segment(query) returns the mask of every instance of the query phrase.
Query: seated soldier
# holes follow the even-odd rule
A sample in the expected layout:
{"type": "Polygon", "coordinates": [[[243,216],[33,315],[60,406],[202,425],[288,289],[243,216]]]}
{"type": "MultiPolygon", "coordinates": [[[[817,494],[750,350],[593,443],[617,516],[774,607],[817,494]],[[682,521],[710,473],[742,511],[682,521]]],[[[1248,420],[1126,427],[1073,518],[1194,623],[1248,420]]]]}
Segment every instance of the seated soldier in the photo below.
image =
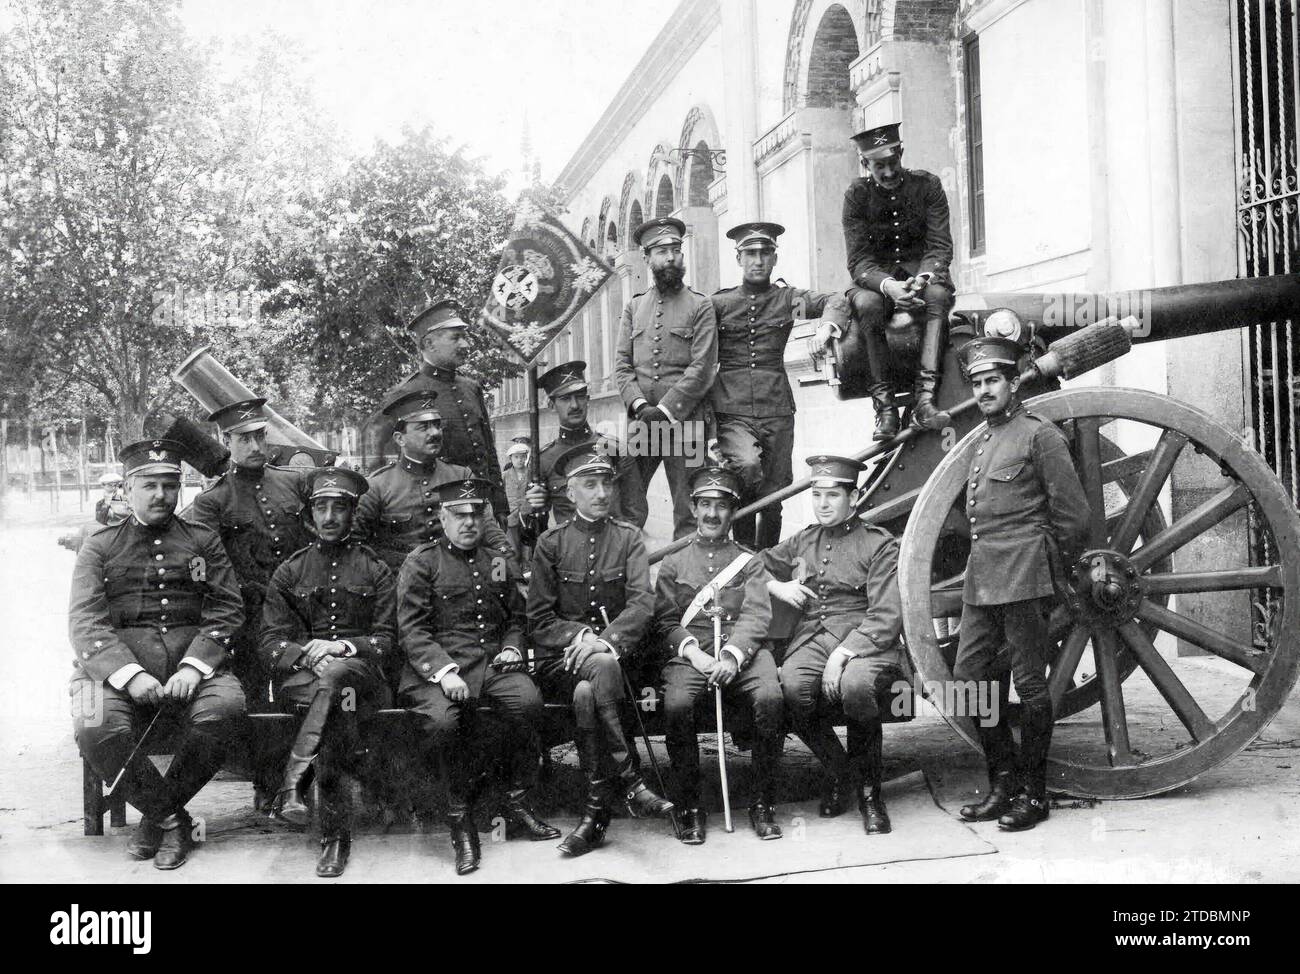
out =
{"type": "MultiPolygon", "coordinates": [[[[88,763],[107,782],[112,782],[143,815],[127,847],[133,859],[152,859],[159,870],[181,867],[194,845],[193,825],[185,806],[220,768],[234,719],[245,713],[245,697],[237,679],[226,670],[231,638],[243,623],[243,609],[234,573],[216,532],[174,516],[180,491],[182,447],[173,441],[160,439],[131,444],[120,451],[132,516],[90,534],[78,552],[71,588],[69,628],[75,666],[71,685],[76,743],[88,763]],[[179,732],[165,777],[148,758],[142,735],[161,717],[168,730],[179,732]]],[[[150,735],[155,743],[162,739],[162,731],[150,735]]]]}
{"type": "Polygon", "coordinates": [[[317,540],[294,554],[276,569],[266,591],[260,649],[263,664],[272,675],[275,702],[286,708],[308,707],[291,748],[280,790],[272,805],[275,816],[303,828],[311,819],[301,792],[314,765],[320,788],[321,853],[315,870],[320,877],[336,877],[344,873],[350,852],[351,819],[350,792],[342,771],[354,765],[359,742],[358,721],[389,702],[381,661],[393,652],[395,636],[395,585],[392,572],[371,549],[349,538],[356,503],[369,487],[363,475],[343,467],[314,470],[309,482],[309,513],[317,540]]]}
{"type": "Polygon", "coordinates": [[[773,655],[765,642],[772,612],[766,585],[771,579],[760,558],[734,542],[728,535],[740,495],[740,480],[732,471],[706,466],[692,476],[691,493],[696,532],[689,545],[665,558],[656,580],[656,636],[672,654],[663,669],[666,740],[678,787],[677,806],[683,809],[681,841],[691,845],[705,842],[706,816],[699,802],[700,769],[695,717],[700,697],[720,688],[725,700],[742,704],[752,711],[757,733],[752,755],[758,792],[749,808],[749,819],[759,839],[779,839],[782,834],[773,814],[784,733],[782,695],[773,655]],[[716,655],[711,610],[721,611],[722,646],[716,655]],[[721,590],[707,605],[695,606],[697,595],[712,584],[721,590]]]}
{"type": "Polygon", "coordinates": [[[537,818],[526,799],[536,781],[541,744],[535,727],[542,717],[542,699],[528,674],[497,669],[522,662],[524,603],[511,559],[483,544],[493,484],[478,477],[442,484],[439,509],[443,538],[416,548],[406,559],[399,576],[399,631],[406,660],[399,687],[400,703],[415,713],[431,772],[445,787],[457,875],[477,870],[482,855],[473,814],[474,786],[485,750],[478,701],[486,699],[503,729],[511,778],[504,815],[509,833],[522,833],[534,841],[558,838],[561,832],[537,818]]]}
{"type": "Polygon", "coordinates": [[[536,667],[539,683],[562,687],[573,699],[579,760],[589,786],[581,822],[559,847],[564,854],[576,856],[592,851],[602,842],[610,820],[611,793],[617,786],[630,813],[638,817],[671,814],[672,804],[649,789],[642,780],[626,740],[619,710],[625,691],[619,659],[638,652],[654,614],[654,596],[650,586],[647,555],[637,527],[609,517],[613,464],[603,452],[589,444],[575,447],[559,458],[557,467],[566,478],[568,495],[575,507],[575,516],[542,534],[536,544],[527,602],[528,631],[536,646],[552,654],[536,667]]]}
{"type": "Polygon", "coordinates": [[[812,468],[810,496],[817,522],[763,553],[768,570],[781,581],[768,582],[770,595],[802,611],[780,667],[786,709],[799,736],[819,760],[828,774],[819,813],[825,818],[843,813],[852,777],[860,779],[859,807],[867,834],[890,832],[891,826],[881,794],[882,766],[882,725],[879,700],[903,674],[899,638],[902,630],[901,601],[896,579],[898,544],[886,530],[865,523],[856,516],[857,478],[864,465],[853,459],[816,455],[807,461],[812,468]],[[832,726],[837,708],[846,718],[848,737],[847,754],[832,726]]]}

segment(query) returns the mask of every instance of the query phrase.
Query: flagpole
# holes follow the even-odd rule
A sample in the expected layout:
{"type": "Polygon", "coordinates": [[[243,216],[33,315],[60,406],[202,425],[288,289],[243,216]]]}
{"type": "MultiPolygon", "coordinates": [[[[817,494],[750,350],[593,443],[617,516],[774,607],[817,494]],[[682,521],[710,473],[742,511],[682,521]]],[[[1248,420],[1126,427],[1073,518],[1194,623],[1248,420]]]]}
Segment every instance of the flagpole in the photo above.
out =
{"type": "MultiPolygon", "coordinates": [[[[537,389],[538,385],[538,367],[532,363],[527,370],[527,395],[529,411],[529,426],[531,442],[529,453],[529,483],[542,484],[540,466],[540,421],[537,389]]],[[[528,532],[534,540],[545,530],[548,522],[549,505],[540,511],[527,514],[526,517],[532,520],[532,530],[528,532]]]]}

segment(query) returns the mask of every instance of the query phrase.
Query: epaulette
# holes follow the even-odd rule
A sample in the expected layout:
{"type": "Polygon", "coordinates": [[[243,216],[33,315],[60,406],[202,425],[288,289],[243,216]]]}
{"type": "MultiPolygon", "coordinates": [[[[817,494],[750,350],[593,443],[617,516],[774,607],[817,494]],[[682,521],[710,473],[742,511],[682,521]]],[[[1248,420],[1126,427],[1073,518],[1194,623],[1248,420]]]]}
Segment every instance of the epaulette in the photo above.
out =
{"type": "Polygon", "coordinates": [[[612,523],[628,529],[634,532],[639,536],[643,530],[633,523],[610,515],[607,519],[612,523]]]}
{"type": "Polygon", "coordinates": [[[715,295],[729,293],[737,290],[739,286],[731,286],[733,287],[721,288],[714,292],[715,295]]]}
{"type": "Polygon", "coordinates": [[[226,482],[231,471],[227,470],[221,474],[210,484],[202,489],[199,493],[203,494],[207,493],[226,482]]]}
{"type": "Polygon", "coordinates": [[[648,291],[636,292],[632,297],[632,300],[639,298],[649,292],[648,291]]]}
{"type": "Polygon", "coordinates": [[[396,461],[391,461],[369,471],[365,476],[369,478],[386,471],[396,466],[396,461]]]}
{"type": "Polygon", "coordinates": [[[382,562],[382,560],[374,549],[368,545],[360,542],[354,542],[357,548],[366,554],[382,562]]]}
{"type": "Polygon", "coordinates": [[[775,286],[781,288],[787,288],[791,286],[786,282],[784,278],[778,278],[771,282],[775,286]]]}
{"type": "Polygon", "coordinates": [[[118,529],[129,522],[129,516],[119,521],[111,524],[97,526],[95,530],[88,532],[87,538],[96,536],[111,530],[118,529]]]}

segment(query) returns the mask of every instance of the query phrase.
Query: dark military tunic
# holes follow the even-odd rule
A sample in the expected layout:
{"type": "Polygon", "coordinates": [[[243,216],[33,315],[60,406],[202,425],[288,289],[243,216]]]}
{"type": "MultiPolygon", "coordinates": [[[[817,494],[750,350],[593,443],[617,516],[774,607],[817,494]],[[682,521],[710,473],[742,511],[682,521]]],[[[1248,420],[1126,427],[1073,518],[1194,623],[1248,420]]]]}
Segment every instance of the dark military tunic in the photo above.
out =
{"type": "Polygon", "coordinates": [[[760,291],[744,284],[720,290],[712,296],[718,331],[718,374],[709,394],[716,413],[753,417],[788,416],[795,412],[795,403],[784,365],[784,351],[795,319],[819,318],[825,313],[839,311],[842,320],[847,320],[847,303],[842,292],[826,293],[774,284],[760,291]]]}
{"type": "Polygon", "coordinates": [[[542,534],[536,545],[527,601],[528,633],[539,648],[562,651],[582,630],[590,628],[621,657],[635,652],[644,640],[654,615],[654,594],[650,586],[648,559],[639,529],[627,522],[606,518],[594,522],[576,514],[573,518],[542,534]],[[602,607],[611,622],[606,626],[601,613],[602,607]]]}
{"type": "Polygon", "coordinates": [[[158,527],[145,525],[133,516],[92,533],[79,550],[72,580],[69,625],[77,675],[124,686],[129,679],[122,668],[129,668],[131,676],[141,668],[165,683],[183,659],[194,660],[206,676],[220,669],[226,660],[232,636],[245,620],[236,577],[216,532],[202,525],[188,523],[174,516],[158,527]]]}
{"type": "Polygon", "coordinates": [[[570,519],[575,515],[575,508],[566,491],[567,479],[556,471],[557,460],[568,450],[576,446],[597,441],[603,442],[609,455],[615,458],[614,493],[611,506],[611,516],[643,527],[648,517],[648,507],[645,488],[635,459],[615,449],[608,438],[598,435],[588,425],[579,430],[559,429],[557,438],[543,447],[539,459],[539,473],[548,490],[552,514],[557,524],[570,519]]]}
{"type": "MultiPolygon", "coordinates": [[[[729,538],[709,542],[697,535],[686,547],[667,556],[662,563],[656,581],[656,614],[654,634],[663,640],[669,656],[676,657],[687,638],[694,637],[705,651],[711,653],[713,648],[713,618],[703,611],[696,614],[687,627],[680,626],[680,620],[698,593],[739,556],[750,553],[729,538]]],[[[766,585],[771,578],[761,556],[753,556],[747,565],[722,588],[720,598],[724,614],[721,621],[723,649],[732,653],[742,669],[765,644],[771,619],[771,607],[766,585]]]]}
{"type": "Polygon", "coordinates": [[[970,527],[971,549],[963,592],[963,602],[974,605],[1004,604],[1052,595],[1063,581],[1061,563],[1069,564],[1081,553],[1086,542],[1090,510],[1063,435],[1054,424],[1028,411],[1015,399],[1006,412],[989,419],[971,461],[966,490],[966,510],[970,527]]]}
{"type": "Polygon", "coordinates": [[[482,389],[478,382],[453,370],[437,368],[425,362],[419,372],[405,380],[397,389],[419,382],[437,392],[436,407],[442,419],[443,444],[442,457],[449,464],[469,467],[475,475],[493,484],[492,504],[496,515],[504,520],[509,512],[509,503],[504,490],[501,465],[498,458],[488,409],[482,389]]]}
{"type": "Polygon", "coordinates": [[[870,177],[861,177],[851,182],[845,194],[842,217],[850,275],[859,287],[879,292],[881,283],[901,270],[907,278],[923,272],[932,273],[934,283],[952,287],[950,269],[953,253],[947,198],[940,177],[923,170],[904,170],[901,185],[892,191],[884,189],[870,177]]]}
{"type": "Polygon", "coordinates": [[[369,548],[351,539],[335,545],[318,541],[298,551],[277,569],[266,592],[260,648],[264,663],[279,681],[295,671],[303,654],[303,645],[312,639],[344,642],[352,647],[351,657],[372,665],[376,678],[396,651],[396,589],[392,570],[369,548]]]}
{"type": "MultiPolygon", "coordinates": [[[[353,538],[373,546],[380,557],[396,572],[407,555],[419,545],[441,538],[439,487],[448,482],[465,479],[474,475],[469,468],[439,459],[429,463],[419,463],[403,455],[396,461],[378,468],[369,475],[369,489],[359,500],[352,531],[353,538]]],[[[484,531],[484,544],[496,550],[513,552],[504,532],[495,520],[488,518],[484,531]]],[[[500,483],[500,469],[496,482],[500,483]]]]}
{"type": "Polygon", "coordinates": [[[707,297],[686,285],[674,292],[662,293],[655,287],[634,296],[622,312],[615,362],[615,376],[624,404],[630,411],[639,399],[666,409],[672,419],[679,422],[694,419],[713,380],[717,359],[717,324],[713,304],[707,297]]]}

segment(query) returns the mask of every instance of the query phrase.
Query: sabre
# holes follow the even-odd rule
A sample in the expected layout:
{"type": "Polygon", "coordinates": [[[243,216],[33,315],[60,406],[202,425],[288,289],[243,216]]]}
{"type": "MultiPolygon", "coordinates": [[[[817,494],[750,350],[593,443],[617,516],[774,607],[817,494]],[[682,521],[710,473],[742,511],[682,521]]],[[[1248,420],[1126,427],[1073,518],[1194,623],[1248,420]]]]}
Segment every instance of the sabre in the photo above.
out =
{"type": "MultiPolygon", "coordinates": [[[[626,672],[620,664],[619,670],[622,675],[626,691],[633,704],[633,710],[641,737],[645,745],[654,772],[661,797],[667,793],[660,767],[644,725],[639,708],[636,703],[636,695],[626,672]]],[[[676,810],[675,805],[669,813],[675,836],[680,840],[681,836],[681,830],[676,817],[676,810]]],[[[610,627],[610,620],[605,608],[602,604],[599,609],[606,628],[610,627]]]]}
{"type": "Polygon", "coordinates": [[[128,756],[108,789],[105,797],[111,797],[119,784],[125,772],[138,753],[150,734],[162,713],[162,709],[160,705],[158,710],[128,756]]]}
{"type": "MultiPolygon", "coordinates": [[[[724,738],[722,688],[721,684],[714,684],[717,743],[725,826],[727,833],[733,832],[729,795],[724,738]]],[[[720,661],[721,643],[721,607],[716,601],[710,612],[712,618],[714,637],[714,655],[715,663],[720,661]]]]}

